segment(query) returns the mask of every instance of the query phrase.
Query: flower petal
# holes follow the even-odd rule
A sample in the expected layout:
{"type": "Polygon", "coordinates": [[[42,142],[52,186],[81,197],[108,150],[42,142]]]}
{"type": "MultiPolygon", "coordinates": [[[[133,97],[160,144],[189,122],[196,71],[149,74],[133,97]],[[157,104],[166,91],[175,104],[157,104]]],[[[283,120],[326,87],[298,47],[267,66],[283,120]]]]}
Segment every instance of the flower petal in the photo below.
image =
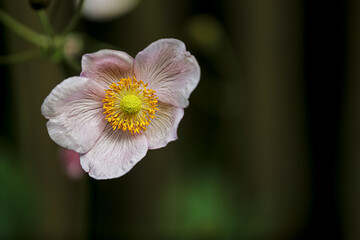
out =
{"type": "Polygon", "coordinates": [[[41,108],[42,114],[49,120],[47,126],[50,137],[58,144],[63,147],[73,150],[80,153],[85,153],[90,149],[99,137],[105,127],[106,121],[104,118],[101,99],[102,100],[105,94],[105,93],[99,84],[86,78],[80,77],[71,77],[62,82],[54,88],[44,101],[41,108]]]}
{"type": "Polygon", "coordinates": [[[98,82],[105,86],[107,86],[113,82],[117,82],[120,78],[131,77],[133,76],[133,67],[134,59],[126,53],[121,51],[111,50],[101,50],[91,54],[85,54],[82,59],[82,71],[80,76],[89,78],[98,82]]]}
{"type": "Polygon", "coordinates": [[[146,155],[148,148],[146,137],[142,134],[137,134],[131,135],[128,131],[124,132],[120,130],[112,130],[111,125],[108,125],[99,139],[89,152],[80,155],[81,164],[84,170],[89,173],[90,176],[96,179],[107,179],[119,177],[126,173],[139,161],[146,155]]]}
{"type": "Polygon", "coordinates": [[[169,142],[177,139],[177,130],[179,123],[182,118],[184,114],[184,109],[175,107],[168,104],[163,104],[165,103],[158,102],[158,106],[156,107],[160,110],[156,114],[156,119],[153,119],[145,132],[149,145],[149,149],[155,149],[160,148],[166,146],[169,142]]]}
{"type": "Polygon", "coordinates": [[[177,107],[186,107],[188,104],[188,98],[199,82],[200,76],[200,68],[194,56],[186,51],[184,43],[175,39],[161,39],[151,44],[141,52],[139,52],[135,58],[134,71],[138,80],[142,80],[148,84],[148,88],[155,90],[160,101],[171,104],[177,107]]]}

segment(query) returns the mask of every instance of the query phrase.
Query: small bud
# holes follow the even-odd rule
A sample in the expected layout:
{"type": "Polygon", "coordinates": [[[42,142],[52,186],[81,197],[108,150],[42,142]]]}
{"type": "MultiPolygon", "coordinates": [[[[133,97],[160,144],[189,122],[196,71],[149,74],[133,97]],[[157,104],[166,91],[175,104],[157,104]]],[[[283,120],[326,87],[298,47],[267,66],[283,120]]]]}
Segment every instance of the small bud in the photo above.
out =
{"type": "Polygon", "coordinates": [[[66,37],[63,47],[63,52],[66,58],[70,59],[81,58],[81,54],[83,50],[84,46],[84,42],[83,37],[81,34],[76,33],[72,33],[66,37]]]}
{"type": "MultiPolygon", "coordinates": [[[[82,13],[85,18],[92,21],[104,22],[113,20],[120,16],[124,15],[134,9],[138,5],[140,0],[86,0],[83,6],[82,13]]],[[[78,4],[81,0],[77,0],[76,3],[78,4]]]]}
{"type": "Polygon", "coordinates": [[[36,10],[39,10],[44,9],[49,5],[50,1],[51,0],[29,0],[29,2],[32,8],[36,10]]]}
{"type": "Polygon", "coordinates": [[[80,161],[80,157],[79,153],[75,152],[75,151],[63,148],[59,148],[60,160],[61,160],[67,174],[70,178],[74,180],[79,179],[84,175],[84,171],[81,166],[80,161]]]}

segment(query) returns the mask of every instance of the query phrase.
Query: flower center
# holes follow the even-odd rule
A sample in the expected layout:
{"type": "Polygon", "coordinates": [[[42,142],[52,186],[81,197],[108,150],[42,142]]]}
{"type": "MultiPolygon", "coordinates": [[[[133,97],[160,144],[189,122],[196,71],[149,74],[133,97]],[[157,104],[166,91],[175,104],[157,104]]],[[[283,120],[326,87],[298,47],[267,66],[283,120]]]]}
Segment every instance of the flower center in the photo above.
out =
{"type": "Polygon", "coordinates": [[[120,129],[124,131],[128,130],[131,134],[138,133],[142,130],[145,131],[152,119],[156,118],[155,114],[157,111],[157,97],[154,90],[147,89],[147,84],[144,84],[141,80],[139,81],[135,78],[128,78],[120,78],[119,82],[110,84],[109,89],[105,89],[106,95],[102,102],[103,102],[104,114],[106,114],[105,118],[112,126],[113,130],[120,129]]]}
{"type": "Polygon", "coordinates": [[[133,114],[137,113],[141,110],[142,104],[141,100],[135,95],[126,95],[128,96],[124,96],[120,102],[120,106],[121,110],[128,114],[133,114]]]}

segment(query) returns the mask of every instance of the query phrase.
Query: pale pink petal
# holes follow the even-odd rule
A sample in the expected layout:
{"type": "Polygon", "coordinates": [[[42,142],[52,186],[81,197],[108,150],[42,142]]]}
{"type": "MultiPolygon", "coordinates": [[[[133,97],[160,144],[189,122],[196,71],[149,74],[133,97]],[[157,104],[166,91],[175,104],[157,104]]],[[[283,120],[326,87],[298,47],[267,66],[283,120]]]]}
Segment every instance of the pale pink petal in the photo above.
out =
{"type": "Polygon", "coordinates": [[[111,126],[108,125],[99,139],[95,144],[90,151],[84,154],[80,155],[81,164],[84,170],[89,173],[90,176],[96,179],[107,179],[119,177],[126,173],[139,161],[146,155],[148,148],[148,144],[145,135],[141,134],[137,134],[131,135],[128,131],[124,132],[121,130],[112,130],[111,126]]]}
{"type": "Polygon", "coordinates": [[[152,120],[152,121],[145,132],[149,145],[149,149],[155,149],[160,148],[166,146],[169,142],[177,139],[177,130],[179,123],[182,118],[184,114],[183,108],[179,108],[166,104],[159,102],[157,108],[160,110],[156,114],[156,118],[152,120]]]}
{"type": "Polygon", "coordinates": [[[105,95],[105,93],[99,84],[86,78],[80,77],[73,77],[65,80],[54,88],[44,101],[41,108],[42,114],[49,120],[47,124],[48,131],[50,136],[56,143],[65,148],[73,150],[80,153],[85,153],[91,148],[105,128],[106,122],[102,107],[102,100],[105,95]]]}
{"type": "Polygon", "coordinates": [[[186,51],[184,43],[175,39],[162,39],[151,44],[141,52],[139,52],[135,58],[134,72],[138,80],[142,80],[148,84],[148,88],[155,90],[160,101],[171,104],[177,107],[186,107],[188,104],[188,98],[199,82],[200,76],[200,68],[194,56],[186,51]]]}
{"type": "Polygon", "coordinates": [[[121,78],[134,77],[133,68],[134,59],[126,53],[121,51],[111,50],[101,50],[91,54],[85,54],[82,59],[82,71],[80,76],[88,78],[96,81],[100,83],[104,86],[107,86],[113,82],[117,82],[121,78]]]}

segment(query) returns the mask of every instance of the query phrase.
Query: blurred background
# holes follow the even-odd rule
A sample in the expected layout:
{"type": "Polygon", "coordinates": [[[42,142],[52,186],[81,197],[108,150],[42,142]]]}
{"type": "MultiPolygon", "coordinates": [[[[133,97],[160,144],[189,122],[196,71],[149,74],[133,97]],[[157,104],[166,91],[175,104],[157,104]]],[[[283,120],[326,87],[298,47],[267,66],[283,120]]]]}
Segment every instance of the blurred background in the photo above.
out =
{"type": "MultiPolygon", "coordinates": [[[[62,49],[41,51],[0,24],[0,108],[0,239],[266,239],[360,239],[360,149],[358,145],[360,138],[360,48],[360,2],[348,0],[335,3],[293,0],[118,0],[104,1],[86,0],[82,17],[76,26],[64,36],[62,49]],[[202,77],[198,86],[190,97],[190,104],[178,129],[179,139],[162,149],[151,151],[128,173],[120,178],[102,181],[93,180],[74,163],[71,155],[56,145],[48,136],[45,119],[39,110],[44,99],[56,85],[69,76],[79,75],[81,55],[106,48],[126,51],[133,57],[153,41],[168,37],[181,39],[200,64],[202,77]]],[[[43,15],[32,8],[28,1],[1,0],[0,9],[35,31],[44,32],[39,20],[43,15]]],[[[45,10],[56,33],[64,32],[76,11],[75,0],[52,0],[45,10]]]]}

